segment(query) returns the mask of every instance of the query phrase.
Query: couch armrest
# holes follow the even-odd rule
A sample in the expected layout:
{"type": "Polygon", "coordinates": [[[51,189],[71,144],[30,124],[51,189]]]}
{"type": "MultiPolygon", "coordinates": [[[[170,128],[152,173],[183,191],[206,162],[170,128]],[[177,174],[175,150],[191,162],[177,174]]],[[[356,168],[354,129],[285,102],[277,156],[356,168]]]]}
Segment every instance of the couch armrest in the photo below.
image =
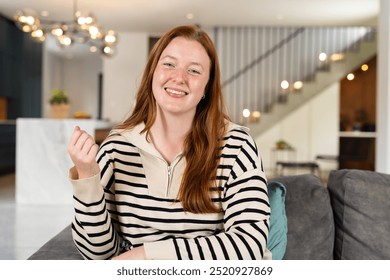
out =
{"type": "Polygon", "coordinates": [[[71,225],[69,225],[59,233],[42,246],[38,251],[28,258],[30,260],[82,260],[83,258],[77,250],[73,242],[71,225]]]}

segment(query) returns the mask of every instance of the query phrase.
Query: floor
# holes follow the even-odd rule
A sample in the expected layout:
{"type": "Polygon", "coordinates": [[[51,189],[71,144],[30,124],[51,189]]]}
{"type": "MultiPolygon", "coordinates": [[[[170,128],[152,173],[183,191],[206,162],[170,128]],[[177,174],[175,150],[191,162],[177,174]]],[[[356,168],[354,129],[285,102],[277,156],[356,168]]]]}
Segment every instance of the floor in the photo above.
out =
{"type": "Polygon", "coordinates": [[[15,174],[8,174],[6,175],[0,175],[0,260],[25,260],[35,252],[51,238],[61,231],[66,226],[71,223],[73,215],[73,209],[71,205],[48,205],[18,204],[15,200],[15,192],[16,188],[15,179],[15,174]]]}

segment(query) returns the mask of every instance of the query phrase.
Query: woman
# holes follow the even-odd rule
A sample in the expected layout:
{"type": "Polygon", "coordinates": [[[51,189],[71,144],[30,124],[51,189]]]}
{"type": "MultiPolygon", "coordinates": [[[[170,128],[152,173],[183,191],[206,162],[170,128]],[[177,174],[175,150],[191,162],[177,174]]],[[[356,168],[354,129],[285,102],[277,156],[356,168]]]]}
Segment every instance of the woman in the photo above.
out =
{"type": "Polygon", "coordinates": [[[75,219],[73,225],[73,239],[80,253],[87,259],[253,259],[271,258],[266,246],[270,212],[266,187],[266,179],[256,145],[246,129],[230,122],[224,110],[220,78],[219,62],[214,45],[206,33],[193,26],[180,26],[166,33],[156,44],[150,54],[137,96],[135,108],[131,116],[113,130],[99,148],[90,135],[76,127],[69,144],[68,151],[75,166],[70,171],[74,192],[75,219]]]}

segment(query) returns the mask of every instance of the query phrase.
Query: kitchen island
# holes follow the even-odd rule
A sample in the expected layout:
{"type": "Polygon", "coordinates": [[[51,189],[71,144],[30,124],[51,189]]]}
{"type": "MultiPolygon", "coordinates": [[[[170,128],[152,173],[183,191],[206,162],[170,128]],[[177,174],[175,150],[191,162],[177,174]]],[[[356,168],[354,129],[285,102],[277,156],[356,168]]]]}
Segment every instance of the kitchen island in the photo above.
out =
{"type": "Polygon", "coordinates": [[[73,164],[67,152],[67,146],[75,126],[79,126],[94,137],[96,132],[108,131],[113,127],[112,123],[100,120],[84,119],[53,119],[31,118],[19,118],[16,122],[16,203],[21,204],[39,204],[72,205],[72,198],[73,194],[72,187],[68,178],[68,172],[73,164]]]}

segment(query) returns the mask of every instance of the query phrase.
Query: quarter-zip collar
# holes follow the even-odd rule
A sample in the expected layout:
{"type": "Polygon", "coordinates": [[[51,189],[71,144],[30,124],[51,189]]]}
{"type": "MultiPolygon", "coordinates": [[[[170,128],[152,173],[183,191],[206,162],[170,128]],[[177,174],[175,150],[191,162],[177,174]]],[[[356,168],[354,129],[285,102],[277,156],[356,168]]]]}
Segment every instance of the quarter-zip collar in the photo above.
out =
{"type": "MultiPolygon", "coordinates": [[[[152,143],[147,141],[145,132],[141,133],[145,126],[143,122],[130,130],[113,130],[111,134],[117,133],[121,135],[137,148],[140,154],[146,178],[149,193],[156,196],[176,199],[184,172],[186,164],[186,161],[182,154],[177,155],[169,165],[167,162],[157,150],[152,143]]],[[[229,121],[227,130],[229,131],[235,129],[242,130],[246,132],[250,132],[248,128],[234,124],[229,121]]]]}
{"type": "Polygon", "coordinates": [[[153,144],[146,139],[146,132],[142,132],[142,131],[145,127],[145,123],[140,123],[132,129],[130,130],[122,129],[118,130],[114,130],[110,133],[118,133],[120,134],[127,139],[130,143],[134,145],[138,148],[153,155],[157,157],[162,157],[160,153],[156,150],[153,144]]]}
{"type": "Polygon", "coordinates": [[[145,174],[150,195],[157,195],[161,197],[177,198],[177,195],[186,163],[186,162],[181,153],[175,157],[170,164],[165,160],[151,142],[147,141],[145,132],[141,132],[145,126],[143,122],[130,130],[112,130],[112,134],[117,133],[126,138],[128,142],[136,146],[139,151],[145,174]]]}

